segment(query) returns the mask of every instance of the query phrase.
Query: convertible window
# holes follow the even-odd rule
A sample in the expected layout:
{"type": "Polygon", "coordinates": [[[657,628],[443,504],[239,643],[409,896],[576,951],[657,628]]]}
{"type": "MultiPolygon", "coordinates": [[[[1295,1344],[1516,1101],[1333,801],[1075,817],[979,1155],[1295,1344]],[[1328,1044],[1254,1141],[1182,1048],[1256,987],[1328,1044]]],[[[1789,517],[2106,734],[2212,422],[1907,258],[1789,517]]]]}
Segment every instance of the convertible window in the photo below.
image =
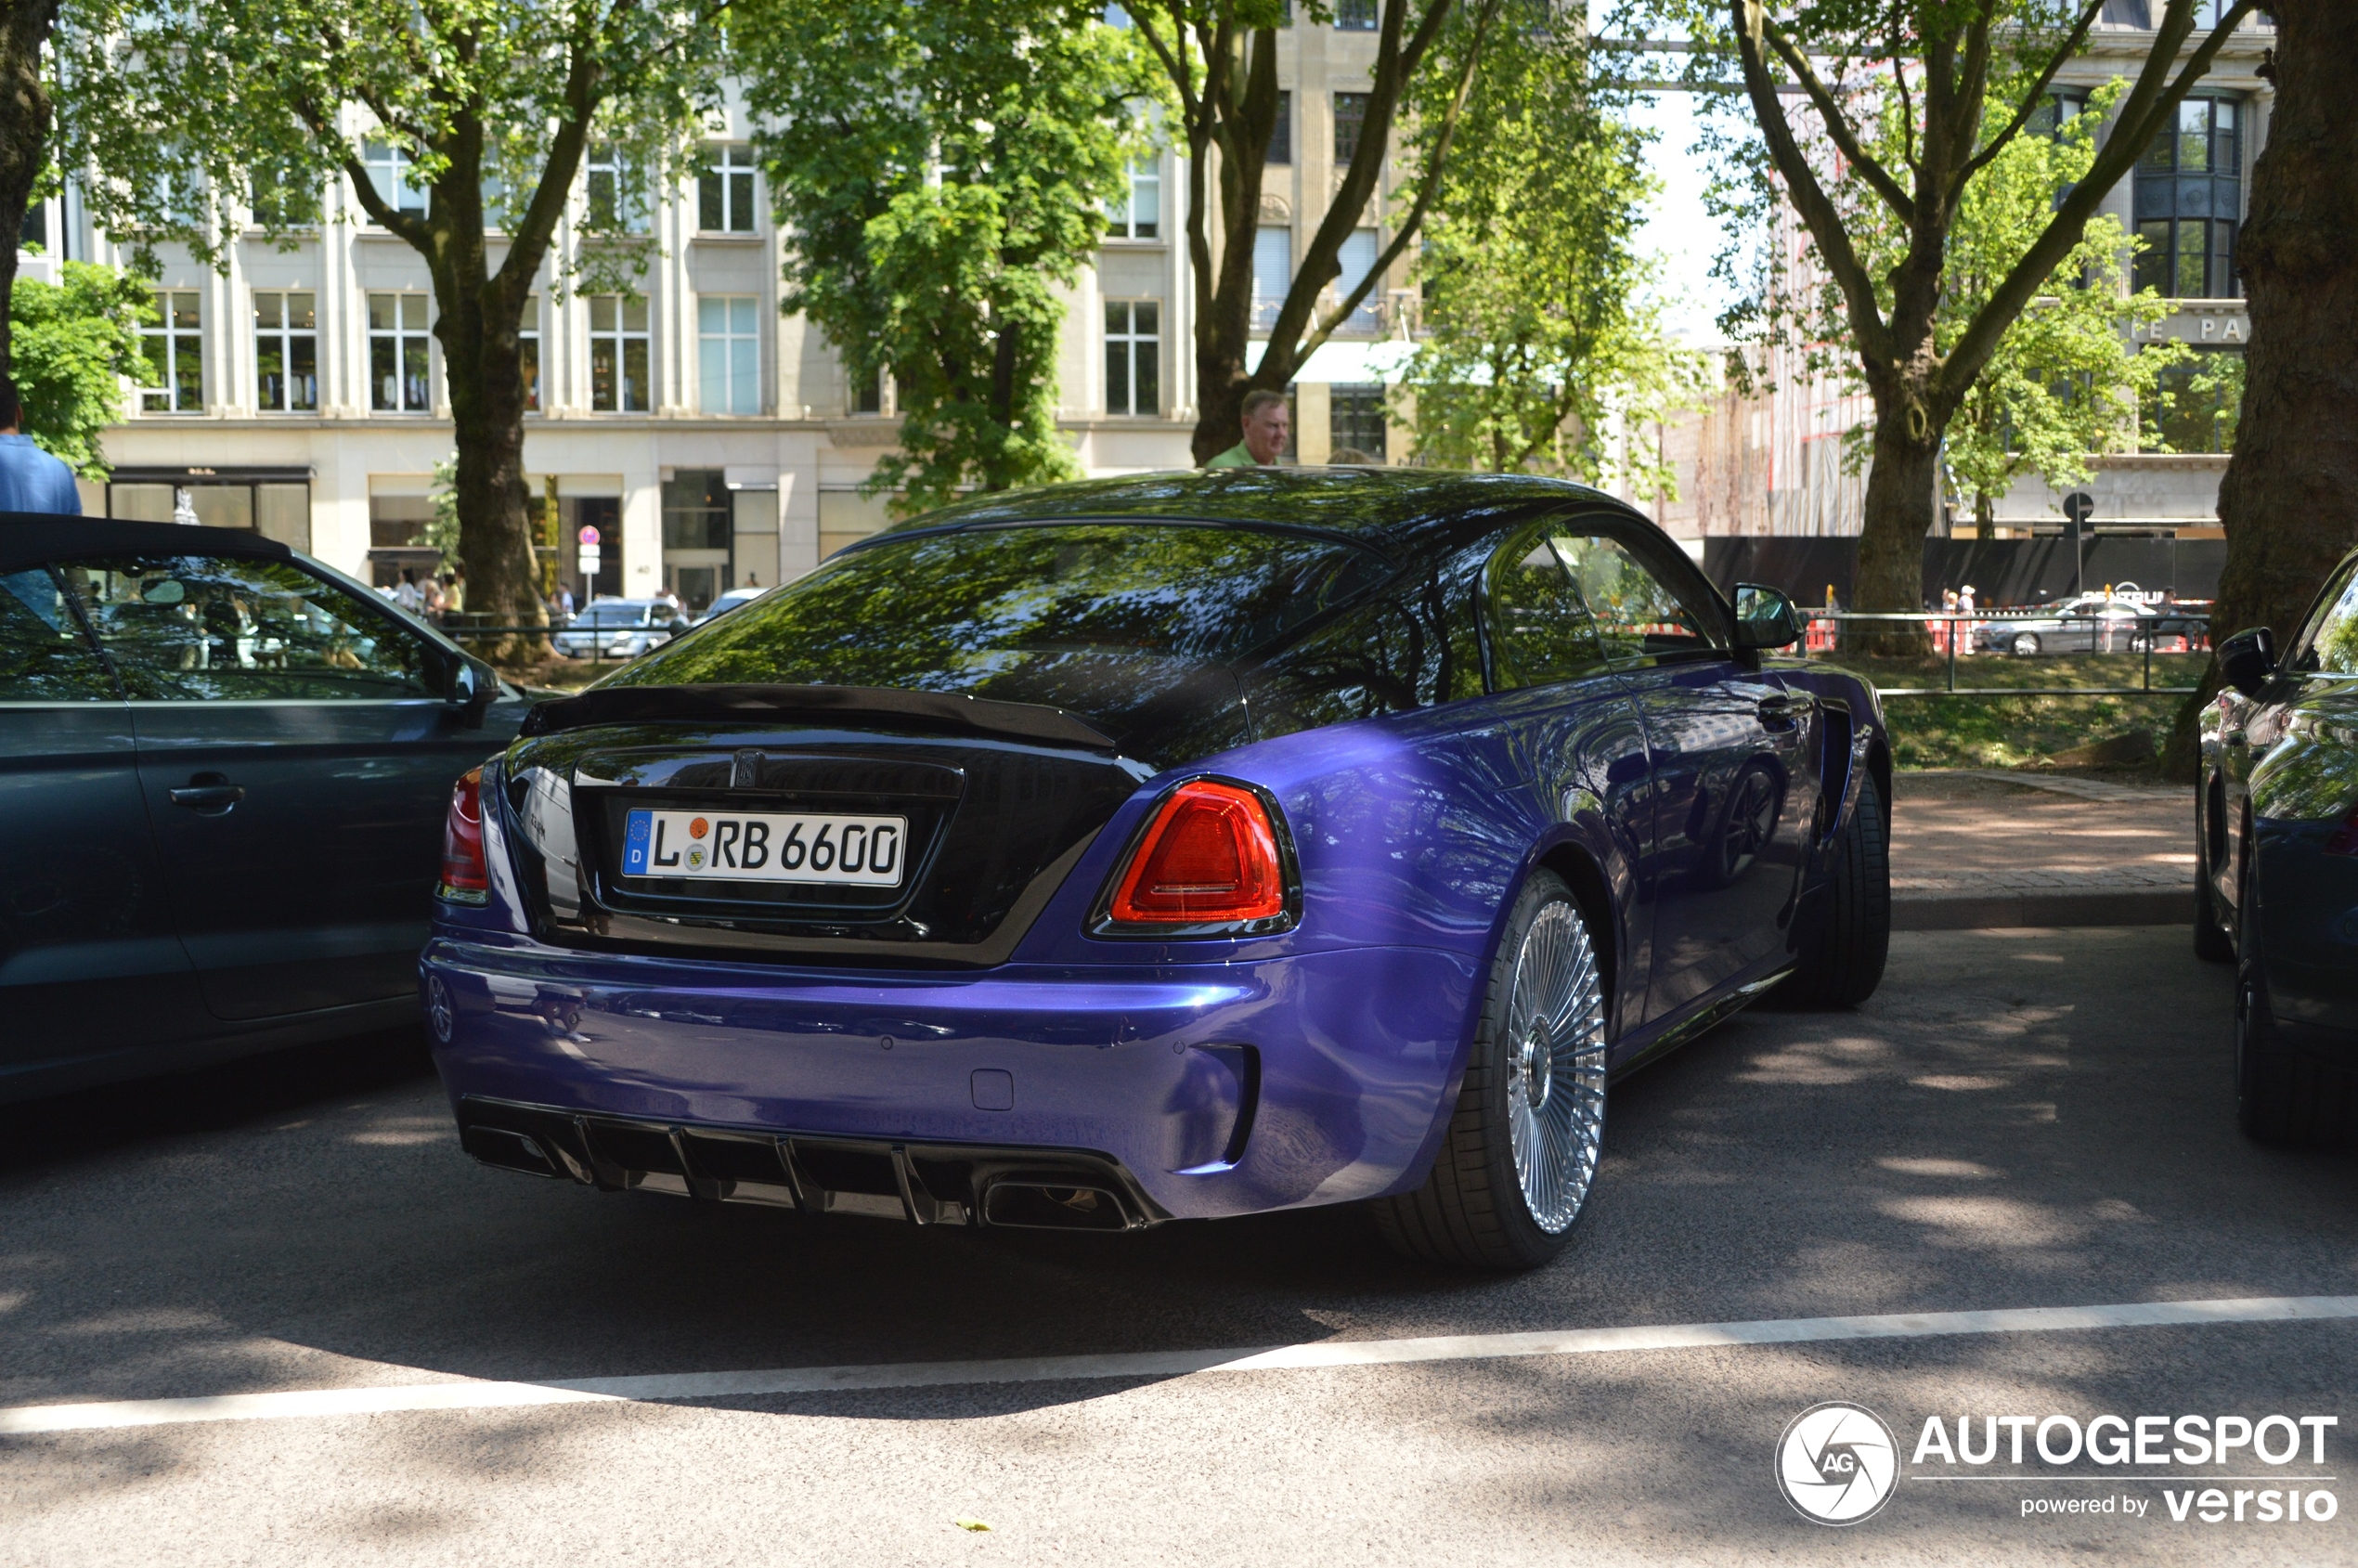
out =
{"type": "Polygon", "coordinates": [[[1489,617],[1493,635],[1493,671],[1498,690],[1546,684],[1576,677],[1598,667],[1604,656],[1595,623],[1561,558],[1550,541],[1548,525],[1535,525],[1513,534],[1491,560],[1487,580],[1489,617]]]}
{"type": "Polygon", "coordinates": [[[35,568],[0,575],[0,702],[73,702],[120,699],[113,680],[85,639],[54,577],[45,569],[35,568]]]}
{"type": "Polygon", "coordinates": [[[288,562],[199,555],[98,558],[60,564],[62,579],[81,597],[84,611],[134,699],[375,700],[434,696],[424,640],[288,562]]]}
{"type": "Polygon", "coordinates": [[[1011,526],[887,538],[837,557],[815,572],[683,637],[610,679],[614,684],[750,682],[838,684],[959,691],[1094,709],[1108,680],[1160,684],[1180,667],[1229,662],[1267,644],[1389,573],[1380,557],[1330,540],[1239,528],[1134,524],[1011,526]],[[1146,665],[1166,667],[1159,680],[1146,665]]]}
{"type": "Polygon", "coordinates": [[[1716,618],[1689,590],[1678,588],[1668,574],[1644,562],[1626,542],[1574,521],[1559,524],[1549,531],[1548,541],[1572,576],[1597,625],[1607,657],[1618,663],[1644,657],[1717,650],[1720,645],[1716,618]]]}
{"type": "Polygon", "coordinates": [[[2343,565],[2321,598],[2318,609],[2302,631],[2289,666],[2296,671],[2339,675],[2358,674],[2358,561],[2343,565]]]}

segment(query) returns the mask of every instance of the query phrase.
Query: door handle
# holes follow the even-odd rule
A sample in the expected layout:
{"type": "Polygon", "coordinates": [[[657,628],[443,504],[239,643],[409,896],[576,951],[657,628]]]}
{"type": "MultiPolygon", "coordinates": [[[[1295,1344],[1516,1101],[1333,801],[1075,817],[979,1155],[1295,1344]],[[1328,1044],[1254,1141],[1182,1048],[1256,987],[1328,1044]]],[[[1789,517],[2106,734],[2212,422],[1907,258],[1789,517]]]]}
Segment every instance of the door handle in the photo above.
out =
{"type": "Polygon", "coordinates": [[[1815,709],[1816,699],[1809,694],[1786,692],[1761,698],[1756,706],[1756,714],[1764,723],[1773,727],[1790,727],[1815,709]]]}
{"type": "Polygon", "coordinates": [[[244,788],[230,784],[224,774],[207,772],[195,775],[188,786],[173,788],[168,792],[173,804],[209,816],[225,815],[244,798],[244,788]]]}

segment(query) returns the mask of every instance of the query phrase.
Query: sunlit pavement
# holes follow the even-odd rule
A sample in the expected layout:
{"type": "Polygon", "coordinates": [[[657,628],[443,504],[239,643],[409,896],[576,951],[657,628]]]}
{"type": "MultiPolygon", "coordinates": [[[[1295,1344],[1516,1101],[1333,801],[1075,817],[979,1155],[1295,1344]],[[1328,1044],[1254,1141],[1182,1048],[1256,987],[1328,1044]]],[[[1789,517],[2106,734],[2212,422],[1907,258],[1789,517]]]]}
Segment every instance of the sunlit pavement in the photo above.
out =
{"type": "MultiPolygon", "coordinates": [[[[2259,1151],[2235,1136],[2226,1088],[2227,973],[2195,962],[2181,928],[1902,934],[1884,992],[1858,1015],[1752,1013],[1614,1092],[1601,1187],[1568,1256],[1527,1277],[1444,1277],[1396,1263],[1352,1214],[1299,1214],[1107,1240],[987,1238],[602,1194],[480,1170],[461,1155],[415,1048],[396,1042],[0,1113],[0,1407],[350,1388],[1239,1348],[1866,1315],[2358,1293],[2358,1159],[2259,1151]]],[[[2352,1523],[2172,1523],[2162,1497],[2194,1472],[2132,1482],[2080,1462],[2030,1480],[1933,1484],[1939,1464],[1907,1465],[1884,1511],[1846,1530],[1807,1523],[1780,1496],[1770,1457],[1788,1420],[1820,1400],[1853,1400],[1882,1416],[1911,1452],[1927,1416],[2337,1415],[2323,1465],[2286,1465],[2345,1502],[2358,1425],[2358,1320],[1908,1338],[854,1390],[836,1393],[201,1420],[0,1438],[0,1562],[425,1562],[1291,1563],[2066,1560],[2305,1562],[2358,1557],[2352,1523]],[[2148,1512],[2023,1516],[2026,1498],[2142,1498],[2148,1512]]]]}

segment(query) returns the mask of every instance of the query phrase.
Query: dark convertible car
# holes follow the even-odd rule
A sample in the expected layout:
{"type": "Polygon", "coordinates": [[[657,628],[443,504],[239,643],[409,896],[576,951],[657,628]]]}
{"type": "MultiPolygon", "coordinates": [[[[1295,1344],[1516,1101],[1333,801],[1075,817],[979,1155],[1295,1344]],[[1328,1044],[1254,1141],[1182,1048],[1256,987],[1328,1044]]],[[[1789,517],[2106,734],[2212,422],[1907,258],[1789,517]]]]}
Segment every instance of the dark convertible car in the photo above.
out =
{"type": "Polygon", "coordinates": [[[0,1101],[416,1020],[415,958],[426,937],[437,849],[452,779],[511,739],[529,702],[446,640],[353,581],[250,531],[93,519],[0,515],[0,1101]]]}
{"type": "Polygon", "coordinates": [[[2239,1120],[2246,1134],[2265,1143],[2328,1143],[2358,1131],[2358,551],[2330,574],[2280,661],[2270,628],[2249,629],[2222,642],[2217,656],[2225,686],[2204,714],[2196,836],[2199,864],[2195,937],[2201,956],[2237,964],[2234,1060],[2239,1120]]]}
{"type": "Polygon", "coordinates": [[[619,1189],[942,1224],[1102,1229],[1367,1199],[1395,1245],[1434,1262],[1529,1267],[1564,1245],[1596,1176],[1610,1082],[1777,986],[1803,1004],[1850,1005],[1875,989],[1886,950],[1888,746],[1873,694],[1849,676],[1766,655],[1800,631],[1781,594],[1744,588],[1730,605],[1666,537],[1618,501],[1561,482],[1381,471],[1235,470],[1076,484],[952,506],[863,541],[796,583],[680,638],[581,695],[538,707],[515,745],[460,785],[422,991],[466,1147],[491,1165],[619,1189]]]}

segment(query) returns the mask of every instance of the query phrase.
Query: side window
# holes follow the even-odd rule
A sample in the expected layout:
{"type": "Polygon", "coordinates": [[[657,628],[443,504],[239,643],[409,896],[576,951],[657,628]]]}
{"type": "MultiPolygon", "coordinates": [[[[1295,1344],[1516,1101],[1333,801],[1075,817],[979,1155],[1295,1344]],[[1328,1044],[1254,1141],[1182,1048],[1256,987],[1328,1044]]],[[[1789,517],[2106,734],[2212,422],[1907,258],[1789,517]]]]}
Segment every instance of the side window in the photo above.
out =
{"type": "Polygon", "coordinates": [[[1548,525],[1536,525],[1516,531],[1490,560],[1485,586],[1496,684],[1501,690],[1551,683],[1594,670],[1604,658],[1597,629],[1571,576],[1550,542],[1548,525]]]}
{"type": "Polygon", "coordinates": [[[2321,597],[2317,609],[2302,630],[2288,666],[2297,672],[2341,675],[2358,674],[2358,563],[2352,563],[2337,573],[2321,597]]]}
{"type": "Polygon", "coordinates": [[[1649,564],[1624,540],[1575,520],[1558,524],[1549,533],[1549,542],[1574,578],[1595,621],[1607,657],[1617,663],[1646,657],[1719,650],[1723,644],[1717,614],[1667,571],[1649,564]]]}
{"type": "Polygon", "coordinates": [[[44,567],[0,574],[0,703],[42,703],[120,700],[120,693],[110,674],[85,637],[56,579],[44,567]]]}
{"type": "Polygon", "coordinates": [[[195,555],[92,559],[67,564],[62,576],[82,598],[91,623],[134,700],[377,700],[436,696],[430,672],[440,663],[418,635],[291,563],[195,555]]]}
{"type": "Polygon", "coordinates": [[[1471,617],[1451,613],[1471,595],[1471,585],[1446,564],[1428,577],[1400,584],[1269,658],[1243,678],[1254,738],[1264,739],[1314,728],[1399,712],[1480,694],[1481,673],[1471,617]]]}

